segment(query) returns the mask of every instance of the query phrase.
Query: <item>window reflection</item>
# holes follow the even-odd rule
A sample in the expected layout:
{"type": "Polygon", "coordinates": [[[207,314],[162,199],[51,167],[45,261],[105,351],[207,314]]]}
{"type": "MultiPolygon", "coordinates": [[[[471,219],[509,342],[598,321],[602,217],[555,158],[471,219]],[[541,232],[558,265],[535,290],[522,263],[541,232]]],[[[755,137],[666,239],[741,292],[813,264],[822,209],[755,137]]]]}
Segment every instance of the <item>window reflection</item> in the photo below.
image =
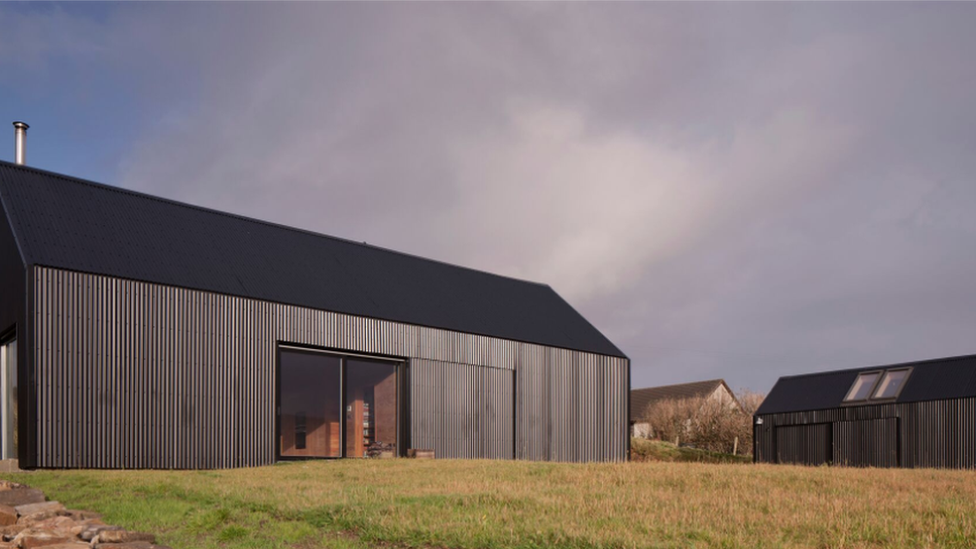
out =
{"type": "Polygon", "coordinates": [[[341,412],[340,389],[341,379],[340,358],[329,355],[297,351],[282,351],[280,366],[280,455],[287,457],[341,457],[341,435],[340,424],[341,412]]]}
{"type": "Polygon", "coordinates": [[[2,433],[0,433],[0,441],[2,441],[2,459],[16,459],[18,455],[18,439],[17,418],[18,414],[17,347],[17,340],[11,340],[0,346],[0,392],[2,392],[2,404],[0,412],[2,419],[2,433]]]}
{"type": "Polygon", "coordinates": [[[346,457],[380,457],[384,455],[396,456],[397,401],[396,364],[354,359],[347,359],[346,374],[346,457]]]}

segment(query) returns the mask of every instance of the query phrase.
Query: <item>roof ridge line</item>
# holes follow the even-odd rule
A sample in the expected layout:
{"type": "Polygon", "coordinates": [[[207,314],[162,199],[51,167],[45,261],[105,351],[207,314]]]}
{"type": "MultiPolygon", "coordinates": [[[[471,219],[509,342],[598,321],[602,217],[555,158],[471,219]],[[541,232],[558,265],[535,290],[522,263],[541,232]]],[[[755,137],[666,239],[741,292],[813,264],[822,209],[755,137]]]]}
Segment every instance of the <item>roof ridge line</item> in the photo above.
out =
{"type": "Polygon", "coordinates": [[[30,166],[16,164],[0,159],[0,165],[32,172],[66,181],[72,183],[86,185],[108,191],[131,195],[182,207],[220,215],[259,224],[350,244],[461,269],[481,274],[544,287],[552,289],[550,285],[545,283],[494,273],[484,270],[427,257],[350,239],[287,225],[180,201],[151,194],[95,181],[50,171],[30,166]]]}
{"type": "Polygon", "coordinates": [[[720,378],[715,378],[717,379],[706,380],[665,385],[649,387],[645,387],[636,389],[632,389],[632,391],[639,391],[653,389],[661,389],[680,386],[701,384],[718,383],[724,383],[724,379],[720,378]]]}
{"type": "Polygon", "coordinates": [[[941,362],[948,362],[969,359],[976,359],[976,354],[969,354],[967,355],[957,355],[953,356],[909,361],[860,367],[848,368],[801,374],[780,376],[780,379],[791,379],[820,376],[861,371],[867,371],[879,369],[888,369],[902,367],[912,365],[922,365],[941,362]]]}

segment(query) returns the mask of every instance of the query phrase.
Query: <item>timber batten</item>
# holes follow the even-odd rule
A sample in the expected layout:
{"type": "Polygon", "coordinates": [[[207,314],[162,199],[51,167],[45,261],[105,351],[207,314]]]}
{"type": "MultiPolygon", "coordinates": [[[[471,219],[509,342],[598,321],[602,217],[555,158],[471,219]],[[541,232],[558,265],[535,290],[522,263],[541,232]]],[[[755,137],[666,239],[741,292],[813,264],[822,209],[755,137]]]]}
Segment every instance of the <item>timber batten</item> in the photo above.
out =
{"type": "Polygon", "coordinates": [[[100,468],[217,468],[265,465],[275,461],[275,374],[277,345],[289,344],[401,358],[409,363],[409,434],[413,446],[434,449],[438,457],[548,459],[568,461],[625,460],[628,445],[626,427],[629,360],[619,358],[243,298],[37,266],[32,273],[38,407],[43,421],[38,425],[37,466],[100,468]]]}

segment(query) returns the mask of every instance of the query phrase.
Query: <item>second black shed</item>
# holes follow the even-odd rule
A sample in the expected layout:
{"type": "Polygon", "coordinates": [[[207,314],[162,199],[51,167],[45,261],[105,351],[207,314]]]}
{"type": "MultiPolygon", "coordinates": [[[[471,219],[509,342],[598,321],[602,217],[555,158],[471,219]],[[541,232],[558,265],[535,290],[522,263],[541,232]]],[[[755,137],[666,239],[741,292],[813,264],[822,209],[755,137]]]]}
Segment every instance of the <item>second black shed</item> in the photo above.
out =
{"type": "Polygon", "coordinates": [[[976,354],[892,365],[781,377],[754,417],[754,454],[756,462],[817,465],[824,464],[882,467],[976,468],[976,354]]]}

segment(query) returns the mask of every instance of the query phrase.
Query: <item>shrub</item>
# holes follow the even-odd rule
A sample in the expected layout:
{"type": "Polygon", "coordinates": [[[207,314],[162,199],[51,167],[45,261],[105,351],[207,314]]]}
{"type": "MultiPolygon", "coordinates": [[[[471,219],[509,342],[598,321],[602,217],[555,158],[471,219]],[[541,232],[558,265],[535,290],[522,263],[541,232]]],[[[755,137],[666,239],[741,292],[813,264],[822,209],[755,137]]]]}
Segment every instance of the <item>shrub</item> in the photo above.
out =
{"type": "Polygon", "coordinates": [[[753,415],[764,397],[760,394],[742,390],[737,398],[739,405],[718,399],[710,398],[671,399],[658,402],[650,406],[643,415],[651,427],[653,438],[716,452],[744,454],[751,454],[753,429],[752,422],[753,415]]]}

